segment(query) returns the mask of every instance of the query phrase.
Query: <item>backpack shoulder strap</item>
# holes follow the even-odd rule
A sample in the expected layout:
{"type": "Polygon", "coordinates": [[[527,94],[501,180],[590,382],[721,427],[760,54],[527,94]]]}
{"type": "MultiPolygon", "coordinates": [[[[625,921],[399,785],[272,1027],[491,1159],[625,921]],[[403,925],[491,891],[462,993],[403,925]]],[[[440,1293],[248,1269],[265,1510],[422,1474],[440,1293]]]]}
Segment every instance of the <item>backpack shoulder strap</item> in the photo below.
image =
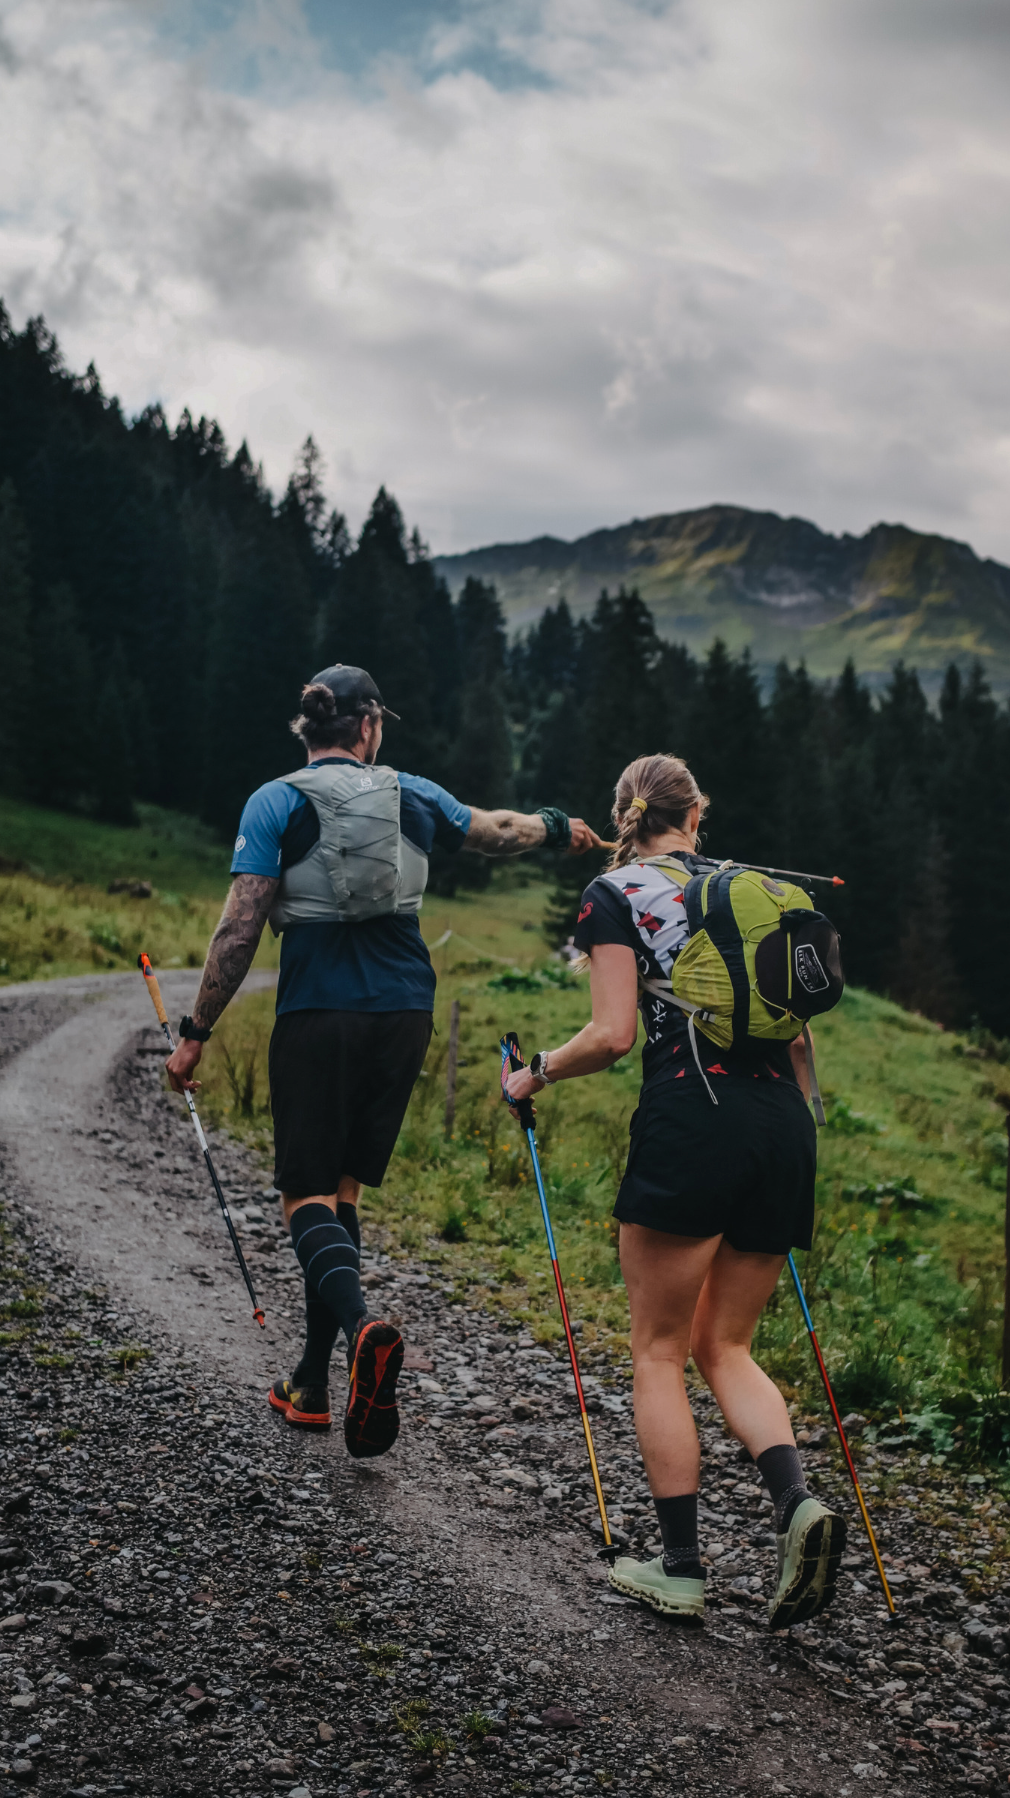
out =
{"type": "Polygon", "coordinates": [[[731,980],[734,998],[733,1025],[733,1040],[735,1044],[742,1043],[749,1035],[750,1013],[750,985],[747,973],[742,936],[732,908],[730,889],[734,874],[732,870],[719,870],[708,879],[707,906],[702,925],[724,961],[731,980]]]}

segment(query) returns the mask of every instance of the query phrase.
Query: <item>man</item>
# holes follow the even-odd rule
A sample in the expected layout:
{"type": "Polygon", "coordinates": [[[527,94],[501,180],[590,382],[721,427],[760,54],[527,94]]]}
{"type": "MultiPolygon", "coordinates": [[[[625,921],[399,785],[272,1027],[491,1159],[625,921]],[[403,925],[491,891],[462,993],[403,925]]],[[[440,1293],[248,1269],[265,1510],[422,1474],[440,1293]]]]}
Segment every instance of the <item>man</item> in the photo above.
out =
{"type": "Polygon", "coordinates": [[[275,1138],[275,1184],[305,1280],[307,1346],[290,1379],[277,1380],[268,1400],[292,1425],[325,1428],[331,1423],[327,1384],[331,1352],[341,1328],[347,1340],[350,1379],[344,1426],[347,1448],[356,1457],[378,1455],[392,1446],[398,1431],[396,1381],[404,1353],[399,1333],[390,1323],[369,1319],[360,1284],[358,1202],[362,1185],[380,1185],[429,1044],[436,978],[417,921],[433,845],[503,858],[545,845],[582,853],[601,843],[585,823],[549,806],[532,815],[468,808],[431,781],[376,765],[387,707],[366,671],[338,664],[321,671],[302,691],[302,711],[290,726],[307,750],[307,769],[266,783],[247,801],[236,840],[229,897],[210,945],[193,1016],[182,1019],[179,1046],[166,1064],[173,1090],[193,1089],[203,1043],[249,970],[267,918],[283,938],[269,1070],[275,1138]]]}

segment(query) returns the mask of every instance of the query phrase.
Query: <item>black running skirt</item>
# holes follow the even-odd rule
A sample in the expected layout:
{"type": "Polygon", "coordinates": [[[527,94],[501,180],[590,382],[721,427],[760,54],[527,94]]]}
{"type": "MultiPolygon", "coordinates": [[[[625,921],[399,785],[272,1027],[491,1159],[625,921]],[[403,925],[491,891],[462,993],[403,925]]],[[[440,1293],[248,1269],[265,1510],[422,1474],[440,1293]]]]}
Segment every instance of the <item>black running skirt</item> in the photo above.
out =
{"type": "Polygon", "coordinates": [[[644,1086],[630,1128],[630,1152],[613,1214],[617,1219],[668,1233],[698,1238],[722,1235],[738,1251],[782,1254],[811,1247],[816,1163],[816,1125],[796,1081],[731,1075],[711,1080],[719,1103],[714,1106],[694,1068],[679,1077],[656,1076],[644,1086]]]}

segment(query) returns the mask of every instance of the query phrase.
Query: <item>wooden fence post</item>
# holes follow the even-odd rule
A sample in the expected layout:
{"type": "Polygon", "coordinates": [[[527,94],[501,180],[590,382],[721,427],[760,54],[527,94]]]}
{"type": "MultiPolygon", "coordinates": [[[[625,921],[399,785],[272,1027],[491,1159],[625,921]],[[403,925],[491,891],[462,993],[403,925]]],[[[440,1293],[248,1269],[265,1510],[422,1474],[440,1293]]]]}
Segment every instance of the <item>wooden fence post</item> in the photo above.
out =
{"type": "Polygon", "coordinates": [[[446,1137],[451,1136],[454,1127],[455,1113],[460,1007],[459,1000],[455,999],[451,1002],[446,1082],[445,1121],[444,1125],[446,1137]]]}

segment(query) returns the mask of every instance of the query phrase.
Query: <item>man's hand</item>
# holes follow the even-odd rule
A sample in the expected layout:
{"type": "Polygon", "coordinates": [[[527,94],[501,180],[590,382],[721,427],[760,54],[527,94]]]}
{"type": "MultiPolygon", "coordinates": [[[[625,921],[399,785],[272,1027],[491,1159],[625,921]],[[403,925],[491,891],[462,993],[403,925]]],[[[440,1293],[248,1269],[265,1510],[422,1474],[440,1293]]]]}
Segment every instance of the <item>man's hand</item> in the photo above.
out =
{"type": "MultiPolygon", "coordinates": [[[[463,848],[494,857],[512,856],[542,847],[547,837],[547,827],[541,813],[522,814],[504,810],[488,812],[475,807],[471,809],[471,822],[463,848]]],[[[581,854],[590,849],[602,847],[601,839],[580,819],[570,819],[571,841],[566,853],[581,854]]]]}
{"type": "Polygon", "coordinates": [[[571,830],[571,843],[566,853],[573,855],[580,855],[592,849],[598,849],[604,846],[598,835],[581,819],[573,817],[569,819],[571,830]]]}
{"type": "Polygon", "coordinates": [[[171,1087],[175,1092],[196,1091],[201,1083],[191,1077],[201,1058],[203,1045],[197,1040],[184,1038],[166,1062],[166,1069],[171,1087]]]}

